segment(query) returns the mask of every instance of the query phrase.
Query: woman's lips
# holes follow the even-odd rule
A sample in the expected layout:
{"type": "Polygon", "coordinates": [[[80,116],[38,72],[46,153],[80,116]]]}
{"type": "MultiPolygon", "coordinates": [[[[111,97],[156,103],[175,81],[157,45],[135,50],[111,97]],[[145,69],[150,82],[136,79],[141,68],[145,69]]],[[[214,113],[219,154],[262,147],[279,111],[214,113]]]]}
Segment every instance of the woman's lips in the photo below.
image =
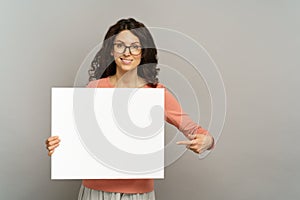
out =
{"type": "Polygon", "coordinates": [[[125,65],[131,64],[131,63],[133,60],[132,59],[120,58],[123,64],[127,64],[125,65]]]}

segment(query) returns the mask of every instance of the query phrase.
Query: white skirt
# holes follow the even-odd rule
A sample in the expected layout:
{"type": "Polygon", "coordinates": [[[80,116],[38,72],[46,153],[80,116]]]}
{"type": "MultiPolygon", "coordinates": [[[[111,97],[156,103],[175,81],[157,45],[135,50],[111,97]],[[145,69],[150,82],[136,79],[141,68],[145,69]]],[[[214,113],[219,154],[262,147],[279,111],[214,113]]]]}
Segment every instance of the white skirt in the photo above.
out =
{"type": "Polygon", "coordinates": [[[78,200],[155,200],[155,195],[154,191],[146,193],[140,193],[132,194],[113,192],[106,192],[99,190],[94,190],[81,185],[80,192],[79,190],[78,200]]]}

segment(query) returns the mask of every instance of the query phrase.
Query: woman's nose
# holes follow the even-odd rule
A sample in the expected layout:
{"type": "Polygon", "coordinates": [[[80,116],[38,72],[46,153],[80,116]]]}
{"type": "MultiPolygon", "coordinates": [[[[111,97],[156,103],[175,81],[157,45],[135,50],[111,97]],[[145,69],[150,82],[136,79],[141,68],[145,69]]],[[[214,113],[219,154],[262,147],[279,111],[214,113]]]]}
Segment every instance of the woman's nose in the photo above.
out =
{"type": "Polygon", "coordinates": [[[130,49],[129,48],[125,48],[125,50],[123,54],[127,56],[130,55],[130,49]]]}

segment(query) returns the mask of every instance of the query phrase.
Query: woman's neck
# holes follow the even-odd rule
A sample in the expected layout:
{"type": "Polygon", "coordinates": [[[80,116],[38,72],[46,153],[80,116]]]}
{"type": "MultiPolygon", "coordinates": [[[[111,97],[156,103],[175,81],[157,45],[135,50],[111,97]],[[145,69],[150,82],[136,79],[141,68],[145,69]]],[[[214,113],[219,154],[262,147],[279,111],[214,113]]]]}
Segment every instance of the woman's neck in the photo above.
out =
{"type": "Polygon", "coordinates": [[[117,70],[116,74],[110,77],[111,82],[115,87],[124,88],[134,88],[143,87],[146,83],[147,85],[146,81],[137,75],[137,69],[136,69],[122,73],[117,70]]]}

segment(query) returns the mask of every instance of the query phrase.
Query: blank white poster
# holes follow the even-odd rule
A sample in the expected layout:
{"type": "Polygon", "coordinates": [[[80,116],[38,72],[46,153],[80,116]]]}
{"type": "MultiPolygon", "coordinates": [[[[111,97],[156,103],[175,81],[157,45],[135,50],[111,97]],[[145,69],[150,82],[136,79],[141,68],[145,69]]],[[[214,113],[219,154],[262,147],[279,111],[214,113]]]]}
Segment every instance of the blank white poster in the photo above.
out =
{"type": "Polygon", "coordinates": [[[164,88],[52,88],[51,117],[51,136],[58,135],[61,141],[51,158],[51,179],[110,179],[143,178],[164,178],[164,88]]]}

